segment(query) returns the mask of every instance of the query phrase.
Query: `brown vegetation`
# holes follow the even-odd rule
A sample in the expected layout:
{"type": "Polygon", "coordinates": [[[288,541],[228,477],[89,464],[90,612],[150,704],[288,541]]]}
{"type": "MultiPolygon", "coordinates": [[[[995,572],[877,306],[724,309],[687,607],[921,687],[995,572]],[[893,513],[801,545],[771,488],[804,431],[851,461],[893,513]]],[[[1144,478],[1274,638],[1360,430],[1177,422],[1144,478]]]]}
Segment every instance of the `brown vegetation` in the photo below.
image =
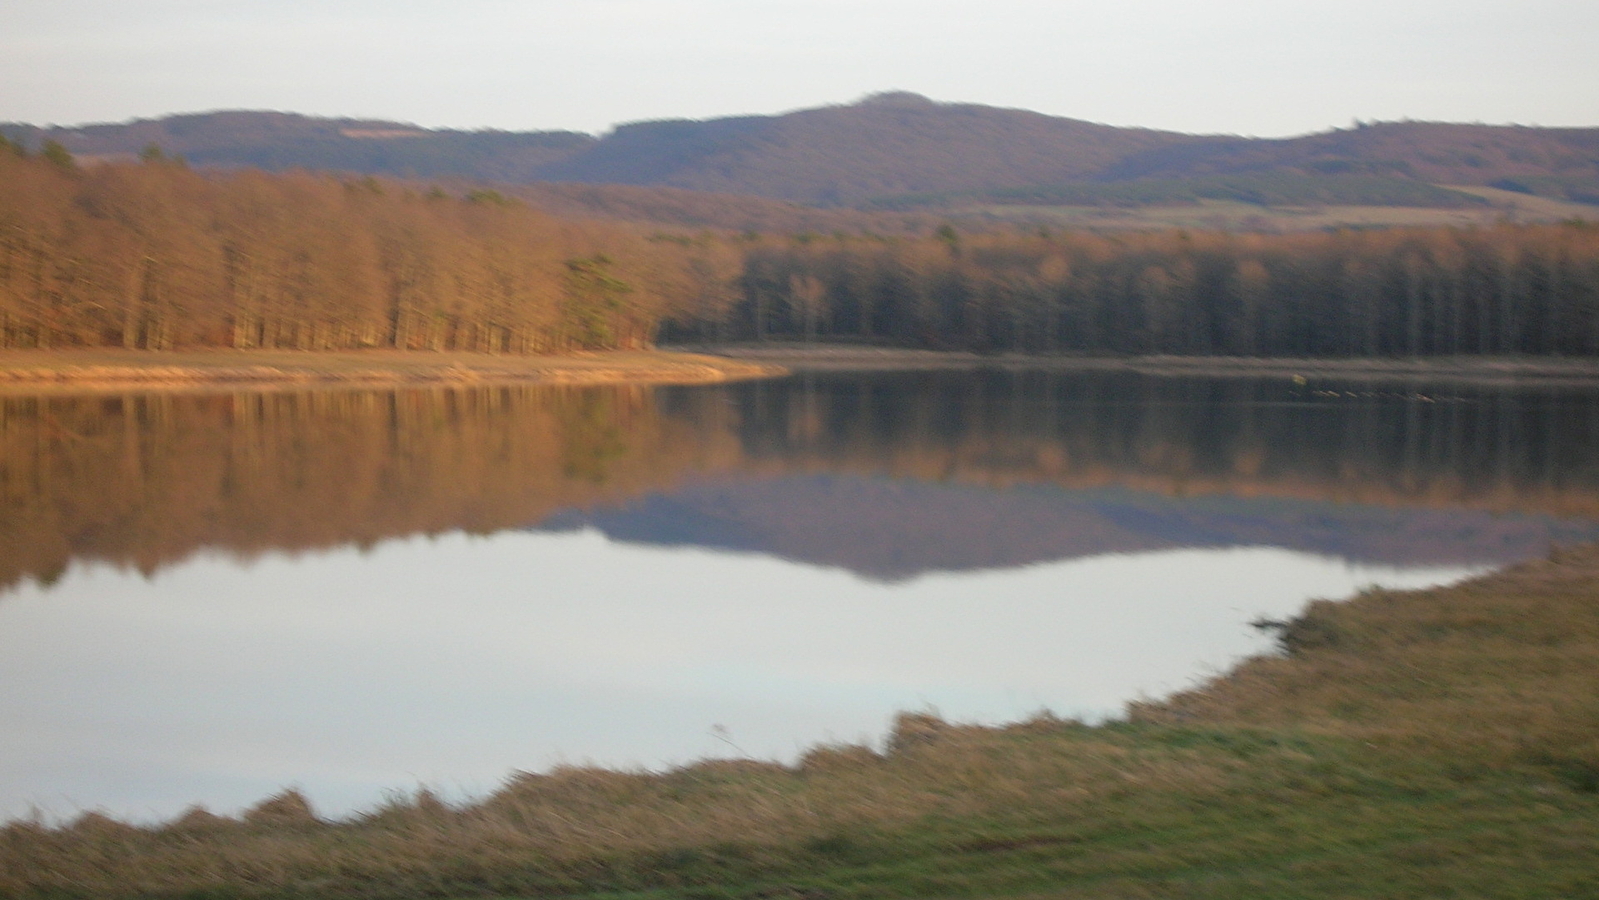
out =
{"type": "Polygon", "coordinates": [[[659,318],[685,303],[709,304],[735,264],[714,246],[650,241],[619,227],[557,221],[492,192],[476,192],[463,199],[308,174],[268,175],[258,172],[200,175],[155,153],[144,163],[75,168],[69,159],[26,158],[0,146],[0,348],[114,347],[161,350],[193,346],[314,350],[381,348],[525,354],[649,346],[659,318]]]}
{"type": "Polygon", "coordinates": [[[901,826],[931,817],[960,819],[1049,806],[1080,810],[1138,786],[1150,790],[1175,787],[1218,799],[1245,767],[1191,756],[1144,752],[1122,740],[1074,740],[1052,747],[1048,736],[1088,731],[1048,717],[1003,731],[957,726],[924,714],[900,715],[885,755],[863,746],[815,747],[796,768],[747,760],[702,762],[662,774],[571,767],[513,775],[499,791],[463,809],[447,807],[425,790],[345,823],[318,821],[297,791],[270,797],[235,820],[193,812],[166,826],[136,830],[91,813],[60,829],[14,823],[0,832],[0,896],[23,898],[55,891],[134,897],[203,890],[265,896],[316,887],[321,896],[378,897],[476,893],[515,895],[567,894],[597,876],[647,884],[685,848],[741,845],[740,853],[770,859],[791,846],[823,842],[867,828],[901,826]]]}
{"type": "Polygon", "coordinates": [[[675,341],[784,338],[992,352],[1280,357],[1599,355],[1599,229],[1582,225],[1330,232],[1270,236],[1175,232],[1141,234],[959,233],[947,225],[921,238],[802,234],[786,240],[749,235],[641,235],[617,223],[579,225],[550,218],[489,190],[459,199],[400,186],[306,175],[199,175],[155,153],[143,164],[76,169],[70,161],[0,154],[0,348],[114,347],[165,350],[194,346],[315,350],[378,348],[529,354],[648,346],[658,334],[675,341]]]}
{"type": "Polygon", "coordinates": [[[795,234],[868,233],[906,235],[924,233],[937,226],[938,220],[928,215],[816,208],[785,201],[746,195],[723,194],[666,187],[545,182],[528,185],[509,185],[502,191],[552,216],[574,219],[599,218],[634,223],[645,223],[677,229],[706,229],[738,233],[795,234]]]}
{"type": "Polygon", "coordinates": [[[1548,559],[1532,561],[1452,587],[1421,592],[1369,591],[1345,602],[1318,601],[1292,621],[1260,623],[1277,632],[1282,654],[1251,660],[1225,677],[1169,700],[1133,707],[1134,722],[1203,722],[1212,727],[1291,727],[1374,743],[1396,752],[1447,755],[1459,769],[1548,765],[1599,791],[1599,609],[1599,546],[1557,549],[1548,559]]]}

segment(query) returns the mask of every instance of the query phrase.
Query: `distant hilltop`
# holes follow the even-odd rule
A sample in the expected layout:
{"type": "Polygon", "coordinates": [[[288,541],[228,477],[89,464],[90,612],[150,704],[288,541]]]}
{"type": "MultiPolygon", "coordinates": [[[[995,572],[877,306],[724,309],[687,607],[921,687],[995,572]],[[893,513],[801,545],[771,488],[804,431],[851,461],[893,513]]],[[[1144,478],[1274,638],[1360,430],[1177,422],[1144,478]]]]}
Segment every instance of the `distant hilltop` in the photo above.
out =
{"type": "Polygon", "coordinates": [[[319,169],[425,178],[457,177],[513,184],[543,182],[643,186],[751,196],[822,207],[892,210],[932,209],[986,202],[1130,206],[1215,199],[1282,205],[1341,204],[1448,207],[1481,204],[1483,198],[1452,187],[1488,187],[1571,202],[1599,204],[1599,128],[1548,128],[1419,122],[1366,123],[1295,138],[1265,139],[1116,127],[1017,109],[939,102],[909,92],[886,92],[849,104],[761,116],[637,122],[620,126],[603,136],[563,131],[527,132],[440,130],[381,120],[319,118],[282,112],[226,111],[70,127],[3,124],[0,132],[31,147],[53,139],[81,158],[129,158],[152,143],[197,165],[319,169]]]}

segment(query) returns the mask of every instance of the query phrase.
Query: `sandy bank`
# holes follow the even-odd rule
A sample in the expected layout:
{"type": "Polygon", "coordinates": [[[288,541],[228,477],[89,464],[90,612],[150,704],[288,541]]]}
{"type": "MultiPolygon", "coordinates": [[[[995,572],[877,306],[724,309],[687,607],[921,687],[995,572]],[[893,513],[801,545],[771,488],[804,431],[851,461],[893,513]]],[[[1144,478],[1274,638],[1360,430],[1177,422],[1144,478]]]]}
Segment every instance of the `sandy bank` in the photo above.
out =
{"type": "Polygon", "coordinates": [[[456,386],[521,383],[577,385],[629,383],[648,384],[700,384],[779,375],[787,371],[777,363],[677,352],[655,351],[622,351],[527,357],[392,351],[328,352],[202,350],[159,353],[120,350],[0,351],[0,391],[170,389],[275,387],[290,386],[456,386]]]}

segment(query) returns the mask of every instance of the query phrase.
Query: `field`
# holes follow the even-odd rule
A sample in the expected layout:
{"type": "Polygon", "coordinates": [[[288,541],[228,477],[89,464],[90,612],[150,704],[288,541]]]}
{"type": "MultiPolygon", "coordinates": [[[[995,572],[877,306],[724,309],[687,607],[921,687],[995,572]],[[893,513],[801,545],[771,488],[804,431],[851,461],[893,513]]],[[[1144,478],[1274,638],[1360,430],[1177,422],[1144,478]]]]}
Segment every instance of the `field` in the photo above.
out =
{"type": "Polygon", "coordinates": [[[466,807],[450,807],[423,790],[347,822],[320,821],[300,795],[287,791],[232,819],[198,810],[162,826],[134,827],[91,813],[65,826],[19,821],[0,831],[0,897],[369,898],[478,897],[736,898],[997,897],[1075,898],[1596,897],[1599,866],[1599,547],[1582,547],[1461,584],[1419,592],[1369,591],[1347,602],[1317,602],[1293,621],[1258,623],[1277,634],[1280,649],[1181,696],[1132,706],[1124,720],[1092,726],[1048,716],[1000,728],[965,726],[923,711],[900,715],[885,745],[815,747],[793,768],[755,761],[710,761],[660,773],[571,768],[512,776],[498,792],[466,807]]]}
{"type": "Polygon", "coordinates": [[[1453,190],[1488,199],[1490,206],[1445,208],[1393,206],[1267,206],[1227,200],[1202,200],[1194,204],[1120,207],[1017,205],[992,204],[950,211],[950,215],[1000,221],[1036,223],[1053,227],[1110,231],[1171,229],[1285,232],[1351,227],[1487,227],[1499,222],[1540,223],[1576,220],[1599,221],[1599,206],[1567,202],[1487,187],[1449,186],[1453,190]]]}

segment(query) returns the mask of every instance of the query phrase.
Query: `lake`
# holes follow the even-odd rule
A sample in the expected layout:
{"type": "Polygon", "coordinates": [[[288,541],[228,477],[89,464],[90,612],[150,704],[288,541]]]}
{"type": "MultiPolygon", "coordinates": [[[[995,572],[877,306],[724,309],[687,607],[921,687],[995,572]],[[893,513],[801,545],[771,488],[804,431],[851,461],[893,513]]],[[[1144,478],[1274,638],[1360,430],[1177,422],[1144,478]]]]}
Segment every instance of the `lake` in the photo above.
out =
{"type": "Polygon", "coordinates": [[[879,742],[896,710],[932,710],[961,721],[1002,722],[1041,712],[1100,721],[1131,701],[1181,690],[1272,644],[1250,621],[1291,616],[1313,598],[1447,582],[1599,535],[1599,388],[1245,378],[1158,378],[1116,372],[983,371],[806,374],[726,386],[263,391],[0,396],[0,677],[9,688],[0,700],[0,816],[69,817],[89,808],[148,822],[195,804],[232,813],[287,786],[302,787],[322,814],[343,816],[424,784],[457,799],[488,792],[512,772],[574,763],[657,768],[720,755],[792,759],[817,742],[879,742]]]}

